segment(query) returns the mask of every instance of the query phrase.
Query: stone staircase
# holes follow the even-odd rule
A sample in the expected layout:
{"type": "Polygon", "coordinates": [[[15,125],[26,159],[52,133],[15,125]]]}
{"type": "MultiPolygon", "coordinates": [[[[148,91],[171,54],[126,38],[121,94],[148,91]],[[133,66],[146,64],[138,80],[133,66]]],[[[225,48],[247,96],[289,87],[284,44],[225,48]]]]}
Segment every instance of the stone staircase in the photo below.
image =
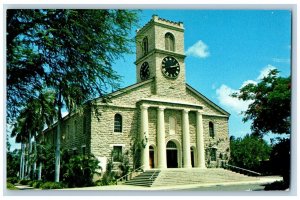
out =
{"type": "Polygon", "coordinates": [[[145,186],[149,187],[154,186],[177,185],[197,184],[206,183],[216,183],[233,182],[250,181],[254,181],[259,179],[255,177],[251,177],[227,170],[220,168],[200,169],[194,168],[190,169],[176,168],[177,169],[153,170],[148,170],[143,173],[124,183],[125,184],[130,185],[145,186]]]}
{"type": "Polygon", "coordinates": [[[154,184],[153,183],[159,175],[161,171],[159,170],[148,170],[140,174],[132,179],[125,182],[124,184],[129,185],[143,186],[150,187],[154,184]]]}

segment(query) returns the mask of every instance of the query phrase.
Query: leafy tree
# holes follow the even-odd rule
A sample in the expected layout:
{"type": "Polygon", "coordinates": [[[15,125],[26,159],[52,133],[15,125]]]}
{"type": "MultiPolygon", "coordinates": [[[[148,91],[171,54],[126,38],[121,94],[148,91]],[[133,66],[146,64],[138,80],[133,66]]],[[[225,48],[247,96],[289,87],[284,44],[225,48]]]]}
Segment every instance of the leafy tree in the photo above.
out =
{"type": "MultiPolygon", "coordinates": [[[[232,95],[234,97],[244,100],[251,100],[252,102],[244,113],[244,121],[252,120],[251,128],[253,133],[260,136],[269,132],[277,134],[291,134],[291,77],[278,77],[279,70],[275,69],[269,72],[268,76],[263,78],[258,84],[249,84],[241,88],[239,92],[232,95]]],[[[286,139],[279,141],[279,143],[273,147],[271,157],[271,162],[276,163],[281,163],[278,166],[280,174],[283,176],[285,185],[289,185],[290,167],[290,139],[286,139]]]]}
{"type": "Polygon", "coordinates": [[[253,101],[249,106],[247,110],[243,113],[245,116],[243,120],[245,122],[249,120],[253,121],[251,126],[253,133],[260,135],[271,131],[272,133],[283,134],[290,134],[291,130],[291,82],[290,77],[286,78],[282,77],[278,77],[279,70],[275,69],[269,72],[268,76],[263,78],[258,84],[251,83],[241,88],[239,92],[233,94],[233,97],[244,100],[244,101],[249,100],[253,101]]]}
{"type": "Polygon", "coordinates": [[[76,107],[98,95],[103,96],[110,87],[117,88],[120,77],[115,72],[112,68],[112,62],[122,56],[122,54],[130,52],[129,42],[131,41],[128,37],[132,27],[136,23],[137,17],[137,12],[129,10],[49,10],[42,9],[38,10],[7,10],[7,104],[8,117],[10,120],[18,115],[20,109],[32,96],[36,96],[43,87],[51,88],[55,91],[55,95],[57,111],[57,121],[55,181],[59,182],[60,166],[60,146],[61,124],[62,119],[61,112],[62,107],[65,106],[69,112],[73,112],[76,107]]]}
{"type": "Polygon", "coordinates": [[[230,138],[230,146],[231,152],[229,163],[235,166],[236,166],[256,171],[261,172],[260,169],[261,161],[268,160],[270,156],[271,148],[263,139],[257,136],[247,134],[244,138],[234,138],[232,135],[230,138]]]}

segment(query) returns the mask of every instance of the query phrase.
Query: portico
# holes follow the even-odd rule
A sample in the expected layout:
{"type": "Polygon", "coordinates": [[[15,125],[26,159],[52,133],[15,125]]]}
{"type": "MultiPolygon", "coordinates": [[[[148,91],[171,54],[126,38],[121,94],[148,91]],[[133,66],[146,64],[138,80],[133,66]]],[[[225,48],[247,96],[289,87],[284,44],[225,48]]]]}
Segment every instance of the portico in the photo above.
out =
{"type": "Polygon", "coordinates": [[[177,154],[177,168],[192,168],[192,159],[194,159],[195,167],[200,168],[205,168],[205,154],[203,130],[203,126],[202,111],[203,107],[199,105],[190,104],[183,102],[174,102],[170,101],[166,102],[157,100],[140,100],[140,120],[141,118],[140,138],[144,148],[142,148],[141,154],[141,158],[143,169],[146,170],[150,168],[149,161],[149,134],[157,134],[156,135],[156,141],[152,141],[156,147],[155,155],[157,162],[154,168],[163,169],[169,168],[167,164],[168,162],[170,167],[170,159],[166,156],[175,156],[175,151],[171,152],[169,146],[167,154],[167,145],[169,141],[175,141],[182,144],[173,146],[172,150],[176,150],[177,154]],[[181,118],[178,123],[181,127],[180,132],[176,132],[178,138],[179,136],[182,140],[175,139],[175,135],[169,135],[168,138],[172,138],[166,141],[166,127],[171,127],[166,125],[165,112],[166,110],[171,111],[176,111],[181,113],[181,118]],[[191,158],[191,142],[189,115],[192,112],[196,117],[196,152],[193,152],[193,155],[196,155],[195,158],[191,158]],[[149,115],[148,111],[150,108],[155,109],[157,118],[156,125],[157,128],[155,133],[151,132],[149,129],[149,115]]]}

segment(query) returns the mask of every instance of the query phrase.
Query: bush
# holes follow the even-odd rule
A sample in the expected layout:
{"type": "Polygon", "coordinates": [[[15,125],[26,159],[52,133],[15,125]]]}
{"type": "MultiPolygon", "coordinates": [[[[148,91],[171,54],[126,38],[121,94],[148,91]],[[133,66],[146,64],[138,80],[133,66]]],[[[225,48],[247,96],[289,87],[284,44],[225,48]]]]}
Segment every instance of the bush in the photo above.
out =
{"type": "Polygon", "coordinates": [[[63,184],[62,183],[52,182],[46,182],[40,185],[41,190],[42,189],[61,189],[63,188],[63,184]]]}
{"type": "Polygon", "coordinates": [[[42,181],[33,181],[32,187],[36,188],[40,188],[41,186],[44,182],[42,181]]]}
{"type": "Polygon", "coordinates": [[[18,182],[18,178],[14,177],[9,177],[7,178],[7,182],[8,182],[12,184],[14,184],[18,182]]]}
{"type": "Polygon", "coordinates": [[[33,186],[34,181],[30,180],[27,184],[31,187],[33,186]]]}
{"type": "Polygon", "coordinates": [[[116,176],[114,172],[105,172],[101,180],[101,184],[102,186],[109,185],[115,185],[116,183],[116,178],[115,178],[116,176]]]}
{"type": "Polygon", "coordinates": [[[17,190],[19,189],[12,184],[13,183],[7,182],[7,183],[7,189],[10,190],[17,190]]]}
{"type": "Polygon", "coordinates": [[[61,173],[62,177],[62,181],[69,187],[81,187],[92,186],[94,185],[93,180],[93,178],[94,174],[98,174],[97,171],[100,167],[98,166],[99,162],[95,156],[91,155],[77,155],[70,157],[67,156],[69,155],[64,155],[64,160],[63,158],[61,173]]]}
{"type": "Polygon", "coordinates": [[[27,180],[23,179],[25,180],[20,180],[19,183],[23,185],[29,185],[27,184],[31,181],[29,180],[27,180]]]}

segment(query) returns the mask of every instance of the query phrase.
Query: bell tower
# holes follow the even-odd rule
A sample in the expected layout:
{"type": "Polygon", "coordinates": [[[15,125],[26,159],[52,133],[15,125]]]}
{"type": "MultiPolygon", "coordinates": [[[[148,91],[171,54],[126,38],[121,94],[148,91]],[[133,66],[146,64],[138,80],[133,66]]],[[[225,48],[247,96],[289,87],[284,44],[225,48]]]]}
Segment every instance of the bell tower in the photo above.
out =
{"type": "Polygon", "coordinates": [[[185,82],[184,47],[184,28],[182,22],[174,22],[160,18],[154,14],[151,20],[136,33],[136,72],[137,82],[141,82],[151,78],[155,78],[156,94],[160,96],[176,97],[180,97],[185,91],[186,86],[185,82]]]}

